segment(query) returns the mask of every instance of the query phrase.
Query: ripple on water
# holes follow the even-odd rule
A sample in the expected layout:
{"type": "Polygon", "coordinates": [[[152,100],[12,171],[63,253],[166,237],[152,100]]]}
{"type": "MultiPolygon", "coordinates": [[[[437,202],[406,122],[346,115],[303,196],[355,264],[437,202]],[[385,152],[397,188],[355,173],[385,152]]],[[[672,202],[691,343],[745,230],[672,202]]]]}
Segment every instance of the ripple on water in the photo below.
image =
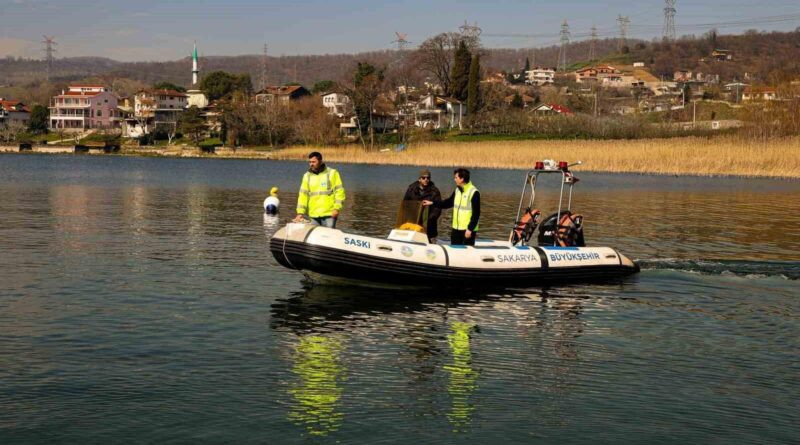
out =
{"type": "MultiPolygon", "coordinates": [[[[643,273],[617,284],[500,289],[493,292],[364,289],[305,285],[299,273],[279,267],[268,252],[269,236],[290,217],[297,178],[306,167],[297,163],[112,158],[7,156],[0,163],[0,401],[0,435],[7,443],[95,442],[182,442],[591,443],[797,443],[797,396],[798,283],[800,192],[792,183],[761,181],[756,188],[746,181],[583,175],[575,206],[587,216],[587,242],[614,246],[642,263],[643,273]],[[287,210],[276,220],[262,218],[260,206],[267,185],[280,185],[287,210]],[[754,240],[751,223],[777,207],[785,219],[783,233],[766,232],[754,240]],[[727,221],[725,231],[707,221],[727,221]]],[[[386,204],[396,201],[417,173],[414,168],[341,166],[348,193],[341,228],[384,237],[396,215],[386,204]]],[[[518,203],[516,171],[474,172],[486,200],[482,238],[505,238],[518,203]]],[[[434,169],[434,177],[449,178],[450,169],[434,169]]],[[[446,195],[453,188],[443,178],[439,185],[446,195]]],[[[440,230],[445,238],[449,219],[443,219],[440,230]]]]}

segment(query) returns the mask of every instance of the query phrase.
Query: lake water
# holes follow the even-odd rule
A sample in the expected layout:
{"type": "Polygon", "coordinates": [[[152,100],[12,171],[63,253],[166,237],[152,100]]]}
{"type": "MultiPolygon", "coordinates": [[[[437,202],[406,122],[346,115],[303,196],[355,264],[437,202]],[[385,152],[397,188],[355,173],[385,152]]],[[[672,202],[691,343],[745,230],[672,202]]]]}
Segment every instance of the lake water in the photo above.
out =
{"type": "MultiPolygon", "coordinates": [[[[383,290],[310,286],[298,272],[279,267],[267,249],[270,235],[291,216],[304,163],[268,161],[19,155],[1,155],[0,160],[0,444],[67,443],[676,443],[800,443],[800,183],[796,181],[682,178],[578,173],[574,208],[585,215],[587,244],[614,246],[643,265],[643,272],[619,284],[498,289],[492,293],[383,290]],[[280,186],[284,209],[279,221],[263,218],[261,202],[272,185],[280,186]]],[[[416,168],[337,164],[349,193],[339,228],[385,237],[394,221],[397,202],[418,174],[416,168]]],[[[507,238],[525,172],[475,169],[472,180],[483,194],[482,238],[507,238]]],[[[432,169],[434,180],[446,196],[452,191],[451,169],[432,169]]]]}

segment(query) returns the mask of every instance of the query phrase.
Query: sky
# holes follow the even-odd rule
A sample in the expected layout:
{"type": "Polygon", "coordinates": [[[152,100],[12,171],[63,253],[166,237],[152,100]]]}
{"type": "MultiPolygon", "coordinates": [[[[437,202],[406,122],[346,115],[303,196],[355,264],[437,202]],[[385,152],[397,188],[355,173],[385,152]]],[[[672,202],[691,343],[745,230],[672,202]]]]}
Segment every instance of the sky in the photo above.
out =
{"type": "MultiPolygon", "coordinates": [[[[427,38],[440,32],[455,31],[467,21],[482,28],[482,43],[487,47],[521,48],[547,46],[558,43],[562,21],[567,20],[574,40],[587,39],[593,24],[601,38],[619,35],[617,16],[621,14],[630,18],[629,36],[649,40],[662,34],[664,0],[621,1],[535,0],[398,0],[391,2],[355,0],[272,1],[264,0],[94,0],[0,0],[0,58],[8,56],[42,58],[42,35],[54,36],[57,43],[57,57],[98,56],[123,61],[174,60],[190,55],[193,42],[197,41],[199,52],[204,56],[261,54],[267,42],[270,55],[349,53],[394,48],[395,32],[405,32],[411,47],[417,45],[427,38]]],[[[691,1],[677,0],[675,20],[677,36],[689,34],[701,35],[716,25],[721,34],[742,32],[748,29],[788,31],[800,27],[800,2],[796,0],[765,0],[691,1]]]]}

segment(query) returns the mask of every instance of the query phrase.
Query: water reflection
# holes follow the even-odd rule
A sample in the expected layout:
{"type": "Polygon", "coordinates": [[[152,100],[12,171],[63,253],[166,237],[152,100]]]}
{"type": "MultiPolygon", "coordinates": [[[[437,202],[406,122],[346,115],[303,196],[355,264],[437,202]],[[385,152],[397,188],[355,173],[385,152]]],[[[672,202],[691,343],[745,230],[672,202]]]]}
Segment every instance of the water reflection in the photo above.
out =
{"type": "Polygon", "coordinates": [[[300,337],[292,357],[292,371],[296,379],[290,386],[289,392],[294,402],[288,416],[291,421],[306,428],[309,434],[316,436],[324,436],[340,428],[343,417],[340,405],[343,390],[341,384],[347,373],[340,357],[345,345],[342,340],[330,335],[308,335],[300,337]]]}
{"type": "Polygon", "coordinates": [[[452,408],[447,416],[456,431],[466,428],[470,424],[472,412],[476,409],[469,400],[471,394],[476,390],[478,374],[472,367],[472,357],[470,345],[471,333],[477,328],[473,323],[453,322],[451,325],[452,333],[447,336],[452,356],[452,362],[443,368],[450,374],[448,389],[452,402],[452,408]]]}
{"type": "MultiPolygon", "coordinates": [[[[369,290],[330,286],[310,286],[272,304],[270,326],[295,348],[288,365],[295,378],[288,389],[293,398],[289,418],[315,435],[324,435],[336,430],[346,423],[347,411],[341,404],[342,399],[355,400],[367,397],[367,388],[380,387],[382,392],[370,394],[366,403],[380,403],[385,399],[402,405],[402,409],[417,418],[438,418],[447,423],[454,433],[470,430],[479,411],[503,408],[496,406],[482,406],[478,395],[482,386],[495,387],[491,379],[510,379],[517,391],[530,395],[542,394],[540,422],[564,422],[557,419],[559,399],[552,394],[568,394],[575,390],[575,369],[584,353],[580,339],[588,328],[583,316],[586,304],[603,305],[600,299],[581,294],[571,288],[531,289],[505,294],[456,295],[410,294],[402,291],[381,289],[369,290]],[[501,350],[479,342],[482,324],[491,326],[493,339],[505,345],[501,350]],[[511,375],[484,376],[481,369],[486,367],[513,370],[511,375]],[[390,357],[381,354],[391,350],[390,357]]],[[[597,286],[602,292],[612,293],[614,286],[597,286]]]]}

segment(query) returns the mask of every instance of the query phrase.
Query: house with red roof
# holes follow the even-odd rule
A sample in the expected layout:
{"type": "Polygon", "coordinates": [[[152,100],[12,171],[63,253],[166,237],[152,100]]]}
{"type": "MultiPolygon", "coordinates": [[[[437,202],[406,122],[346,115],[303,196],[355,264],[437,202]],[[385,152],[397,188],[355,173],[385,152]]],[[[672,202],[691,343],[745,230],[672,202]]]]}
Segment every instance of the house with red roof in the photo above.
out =
{"type": "Polygon", "coordinates": [[[120,126],[121,116],[118,107],[118,97],[105,86],[97,84],[75,84],[68,86],[67,90],[51,98],[49,109],[50,113],[49,126],[51,130],[59,130],[80,132],[90,129],[113,128],[120,126]]]}
{"type": "Polygon", "coordinates": [[[268,86],[255,94],[255,99],[257,103],[264,104],[273,100],[277,100],[282,103],[287,103],[290,101],[296,100],[311,94],[306,88],[300,85],[286,85],[284,86],[268,86]]]}
{"type": "Polygon", "coordinates": [[[777,93],[776,89],[772,87],[760,86],[748,86],[744,88],[742,96],[742,101],[769,101],[777,99],[777,93]]]}
{"type": "Polygon", "coordinates": [[[571,110],[564,106],[556,104],[550,103],[551,104],[542,103],[532,108],[532,111],[537,113],[544,114],[553,114],[570,115],[574,113],[571,110]]]}
{"type": "Polygon", "coordinates": [[[20,101],[12,100],[7,100],[1,97],[0,98],[0,125],[5,125],[10,122],[19,122],[25,125],[27,125],[30,115],[30,111],[29,107],[20,101]]]}

